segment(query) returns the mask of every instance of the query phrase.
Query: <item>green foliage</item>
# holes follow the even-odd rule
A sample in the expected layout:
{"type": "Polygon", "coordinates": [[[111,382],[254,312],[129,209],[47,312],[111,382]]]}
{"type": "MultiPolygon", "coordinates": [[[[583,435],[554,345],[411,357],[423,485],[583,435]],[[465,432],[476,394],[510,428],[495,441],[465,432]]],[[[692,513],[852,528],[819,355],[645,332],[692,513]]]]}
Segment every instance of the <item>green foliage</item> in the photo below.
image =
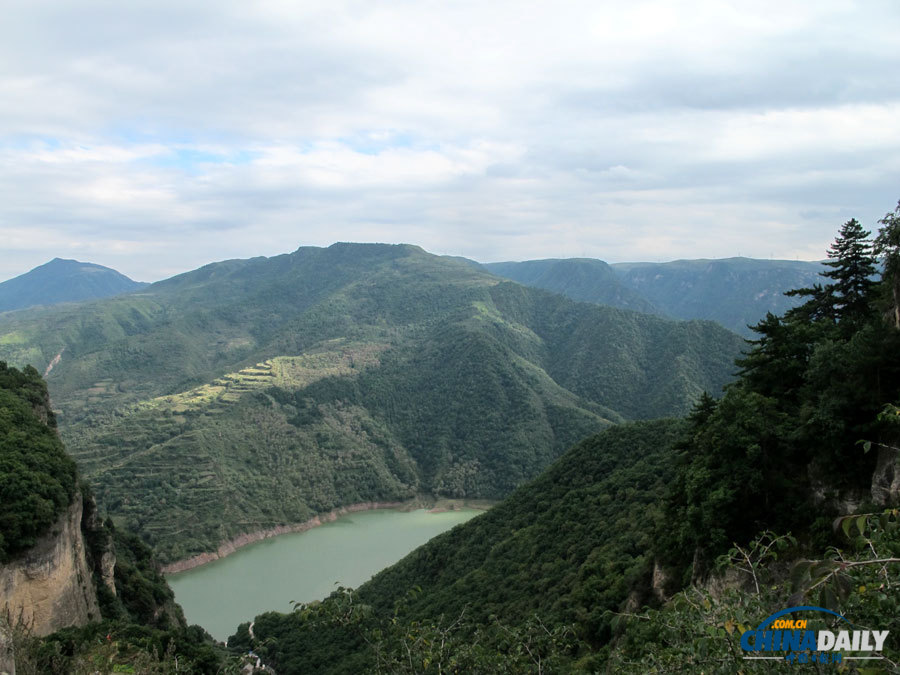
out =
{"type": "MultiPolygon", "coordinates": [[[[796,559],[787,574],[779,558],[792,551],[796,540],[765,533],[745,548],[735,547],[721,560],[716,578],[726,583],[691,587],[678,594],[662,609],[618,615],[622,634],[611,653],[607,666],[611,671],[629,673],[654,673],[684,670],[713,673],[792,672],[797,666],[784,662],[746,661],[740,646],[740,633],[754,629],[764,618],[786,607],[813,605],[828,608],[847,618],[856,626],[896,633],[900,628],[900,601],[895,589],[900,582],[900,541],[897,510],[888,510],[880,513],[845,516],[834,522],[846,546],[831,549],[820,559],[796,559]]],[[[900,651],[895,640],[888,639],[882,654],[886,660],[873,662],[874,672],[895,672],[900,666],[900,651]]],[[[837,618],[809,628],[839,628],[837,618]]]]}
{"type": "Polygon", "coordinates": [[[735,388],[718,403],[703,400],[690,419],[690,430],[678,445],[679,454],[666,508],[666,515],[653,548],[668,564],[683,568],[693,562],[696,550],[722,552],[734,539],[745,540],[774,520],[797,519],[806,510],[806,494],[797,488],[796,475],[784,470],[792,464],[793,449],[785,433],[791,420],[780,411],[776,400],[757,393],[735,388]]]}
{"type": "Polygon", "coordinates": [[[33,638],[19,626],[15,626],[17,673],[71,673],[116,672],[173,673],[180,658],[179,672],[217,673],[225,656],[213,646],[212,640],[202,629],[186,627],[181,610],[174,602],[173,594],[158,570],[159,566],[150,549],[135,536],[99,522],[89,485],[79,480],[75,467],[57,435],[45,383],[31,366],[19,371],[0,361],[0,529],[0,564],[27,551],[57,520],[79,491],[83,499],[82,528],[89,560],[95,571],[93,580],[104,621],[63,630],[43,639],[33,638]],[[102,557],[106,553],[115,553],[115,596],[100,579],[102,557]],[[115,672],[115,665],[126,669],[115,672]]]}
{"type": "Polygon", "coordinates": [[[16,672],[20,675],[93,675],[97,673],[133,673],[143,675],[175,675],[179,673],[214,675],[239,672],[239,659],[229,659],[224,649],[214,644],[206,633],[198,626],[176,630],[162,630],[124,621],[106,620],[79,627],[63,629],[44,638],[35,638],[20,630],[16,636],[16,672]]]}
{"type": "Polygon", "coordinates": [[[184,619],[180,607],[174,603],[174,594],[159,571],[159,565],[152,552],[136,535],[114,528],[112,539],[116,556],[115,574],[116,598],[124,611],[124,616],[132,622],[165,630],[175,628],[184,627],[184,619]]]}
{"type": "Polygon", "coordinates": [[[886,214],[879,222],[882,226],[873,244],[873,253],[878,257],[882,264],[887,296],[887,312],[896,328],[900,328],[900,202],[895,210],[886,214]]]}
{"type": "Polygon", "coordinates": [[[54,416],[50,410],[46,388],[37,371],[29,367],[20,372],[0,360],[0,563],[5,562],[34,545],[38,537],[46,532],[75,497],[77,478],[75,464],[67,454],[56,433],[54,416]]]}
{"type": "MultiPolygon", "coordinates": [[[[409,616],[406,601],[401,601],[392,612],[377,614],[368,605],[360,605],[353,590],[341,588],[324,601],[298,606],[293,613],[285,615],[269,613],[257,617],[254,623],[254,638],[250,637],[247,623],[228,642],[236,654],[251,650],[279,672],[353,673],[471,673],[475,674],[560,672],[571,667],[577,641],[569,626],[548,626],[535,614],[518,626],[509,626],[495,618],[483,625],[475,623],[464,612],[450,620],[422,621],[409,616]]],[[[421,593],[414,588],[408,595],[412,599],[421,593]]]]}
{"type": "Polygon", "coordinates": [[[864,230],[856,219],[852,219],[843,225],[834,243],[828,251],[829,259],[822,264],[832,268],[822,274],[831,280],[830,294],[835,300],[835,318],[845,326],[858,327],[871,317],[871,294],[876,282],[871,279],[876,273],[876,268],[869,231],[864,230]]]}

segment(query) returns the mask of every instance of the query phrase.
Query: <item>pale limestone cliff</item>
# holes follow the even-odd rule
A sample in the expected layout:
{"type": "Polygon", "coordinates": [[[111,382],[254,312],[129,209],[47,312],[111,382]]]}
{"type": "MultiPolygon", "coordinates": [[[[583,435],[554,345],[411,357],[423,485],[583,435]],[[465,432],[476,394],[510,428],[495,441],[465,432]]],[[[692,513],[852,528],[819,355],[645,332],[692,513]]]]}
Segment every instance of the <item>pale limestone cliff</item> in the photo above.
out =
{"type": "Polygon", "coordinates": [[[91,572],[86,560],[85,545],[81,530],[82,498],[77,494],[74,501],[59,518],[50,531],[39,539],[35,546],[13,561],[0,567],[0,613],[12,625],[22,625],[30,629],[34,635],[43,636],[65,627],[84,624],[99,619],[100,615],[91,572]]]}

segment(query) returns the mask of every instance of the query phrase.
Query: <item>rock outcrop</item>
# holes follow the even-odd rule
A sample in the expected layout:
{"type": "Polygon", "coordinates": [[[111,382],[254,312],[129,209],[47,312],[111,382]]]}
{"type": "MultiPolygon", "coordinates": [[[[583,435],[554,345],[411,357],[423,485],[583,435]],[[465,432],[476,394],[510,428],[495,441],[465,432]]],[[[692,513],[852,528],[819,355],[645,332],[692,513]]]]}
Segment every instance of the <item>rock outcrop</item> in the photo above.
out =
{"type": "Polygon", "coordinates": [[[879,447],[876,468],[873,474],[871,490],[872,498],[876,504],[883,506],[895,506],[900,503],[900,450],[892,446],[883,445],[879,447]]]}
{"type": "Polygon", "coordinates": [[[9,563],[0,567],[0,614],[12,626],[23,626],[38,636],[43,636],[65,627],[84,624],[100,618],[100,614],[91,570],[87,562],[84,539],[81,528],[83,505],[81,495],[77,496],[47,534],[43,535],[31,549],[9,563]]]}
{"type": "Polygon", "coordinates": [[[16,669],[12,633],[3,619],[0,619],[0,675],[16,675],[16,669]]]}

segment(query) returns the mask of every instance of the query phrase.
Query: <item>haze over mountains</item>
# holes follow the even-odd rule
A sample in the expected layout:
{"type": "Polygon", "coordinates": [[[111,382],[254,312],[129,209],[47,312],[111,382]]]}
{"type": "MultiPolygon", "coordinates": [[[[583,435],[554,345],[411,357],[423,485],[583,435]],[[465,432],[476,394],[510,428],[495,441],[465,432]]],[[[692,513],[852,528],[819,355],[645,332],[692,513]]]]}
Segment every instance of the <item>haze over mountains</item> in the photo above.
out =
{"type": "Polygon", "coordinates": [[[133,281],[115,270],[96,264],[58,258],[54,258],[50,262],[35,268],[24,274],[0,283],[0,312],[25,308],[40,305],[51,305],[66,302],[76,302],[98,298],[109,297],[141,288],[148,284],[133,281]]]}
{"type": "Polygon", "coordinates": [[[617,421],[683,414],[702,391],[718,393],[734,372],[733,363],[743,344],[739,337],[711,322],[678,322],[616,308],[575,303],[561,296],[507,282],[466,264],[404,245],[337,244],[324,249],[308,247],[287,255],[215,263],[123,296],[78,305],[33,309],[6,315],[0,325],[0,359],[45,369],[55,363],[47,378],[65,441],[107,509],[147,539],[169,561],[204,552],[241,533],[303,520],[323,511],[355,502],[406,499],[422,492],[455,497],[499,498],[539,472],[574,442],[617,421]]]}
{"type": "Polygon", "coordinates": [[[681,260],[664,263],[616,263],[611,265],[595,259],[554,259],[484,264],[485,268],[494,273],[521,283],[561,293],[576,300],[605,304],[682,319],[711,319],[744,336],[753,334],[748,327],[756,324],[769,312],[779,315],[800,303],[800,299],[783,296],[785,290],[810,287],[819,280],[821,264],[803,261],[759,260],[738,257],[712,260],[681,260]]]}

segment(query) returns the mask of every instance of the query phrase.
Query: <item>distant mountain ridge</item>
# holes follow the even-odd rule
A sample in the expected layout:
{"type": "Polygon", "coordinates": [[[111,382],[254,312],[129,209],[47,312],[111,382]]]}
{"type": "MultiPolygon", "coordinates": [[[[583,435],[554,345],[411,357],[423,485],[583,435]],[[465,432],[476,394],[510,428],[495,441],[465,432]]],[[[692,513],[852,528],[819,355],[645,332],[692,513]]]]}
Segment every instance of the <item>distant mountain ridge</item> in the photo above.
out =
{"type": "Polygon", "coordinates": [[[621,307],[681,319],[712,319],[740,335],[751,336],[748,325],[755,325],[769,312],[780,314],[799,303],[799,299],[785,297],[783,293],[791,289],[809,287],[820,281],[821,263],[801,261],[766,260],[738,258],[682,260],[664,263],[608,263],[593,259],[550,259],[519,262],[486,263],[481,266],[494,274],[528,285],[560,293],[576,300],[621,307]]]}
{"type": "Polygon", "coordinates": [[[135,290],[147,285],[146,283],[136,282],[113,269],[92,263],[87,263],[69,259],[56,258],[19,276],[0,283],[0,312],[22,309],[40,305],[47,306],[67,302],[75,302],[108,297],[135,290]]]}
{"type": "Polygon", "coordinates": [[[611,266],[625,285],[635,290],[672,316],[683,319],[712,319],[742,335],[750,335],[747,325],[756,325],[769,312],[779,315],[802,302],[802,298],[787,297],[783,294],[789,290],[809,287],[822,281],[820,275],[824,268],[820,262],[777,260],[765,260],[736,257],[724,259],[681,260],[665,263],[618,263],[611,266]]]}
{"type": "Polygon", "coordinates": [[[552,259],[517,262],[488,263],[483,266],[493,273],[526,285],[561,293],[574,300],[608,305],[656,315],[666,315],[663,311],[639,293],[622,282],[613,267],[601,260],[573,258],[569,259],[552,259]]]}

